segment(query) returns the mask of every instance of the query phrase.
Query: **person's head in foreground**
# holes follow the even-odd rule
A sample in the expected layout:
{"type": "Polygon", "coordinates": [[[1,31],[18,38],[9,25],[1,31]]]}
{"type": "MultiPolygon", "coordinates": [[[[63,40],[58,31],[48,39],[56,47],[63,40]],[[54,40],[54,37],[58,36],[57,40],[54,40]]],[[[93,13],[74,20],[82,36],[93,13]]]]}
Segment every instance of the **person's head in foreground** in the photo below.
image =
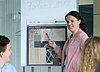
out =
{"type": "Polygon", "coordinates": [[[96,66],[100,60],[100,37],[92,37],[88,38],[85,42],[81,53],[81,57],[79,67],[79,71],[77,72],[95,72],[96,66]]]}
{"type": "Polygon", "coordinates": [[[10,56],[12,52],[10,48],[11,48],[10,44],[10,40],[5,36],[0,35],[0,67],[3,67],[5,63],[10,61],[10,56]]]}

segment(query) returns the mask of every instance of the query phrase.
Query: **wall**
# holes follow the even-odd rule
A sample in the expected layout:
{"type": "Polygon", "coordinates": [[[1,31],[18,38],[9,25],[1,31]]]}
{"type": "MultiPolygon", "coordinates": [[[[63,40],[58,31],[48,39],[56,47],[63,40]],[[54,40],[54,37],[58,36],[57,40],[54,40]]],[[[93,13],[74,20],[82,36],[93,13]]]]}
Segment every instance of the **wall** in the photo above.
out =
{"type": "Polygon", "coordinates": [[[100,36],[100,21],[99,23],[100,19],[100,3],[99,5],[100,1],[100,0],[94,0],[94,15],[93,13],[94,19],[94,36],[100,36]]]}
{"type": "Polygon", "coordinates": [[[2,13],[2,1],[0,0],[0,35],[2,32],[2,16],[3,18],[2,13]]]}
{"type": "Polygon", "coordinates": [[[79,5],[82,5],[93,4],[93,0],[79,0],[79,5]]]}

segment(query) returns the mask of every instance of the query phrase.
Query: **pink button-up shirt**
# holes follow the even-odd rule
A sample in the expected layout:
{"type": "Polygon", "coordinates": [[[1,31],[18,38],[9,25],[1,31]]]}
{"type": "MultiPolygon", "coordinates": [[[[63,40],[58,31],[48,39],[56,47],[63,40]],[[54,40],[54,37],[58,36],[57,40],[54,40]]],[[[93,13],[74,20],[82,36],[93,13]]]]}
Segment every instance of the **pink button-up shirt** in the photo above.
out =
{"type": "Polygon", "coordinates": [[[78,68],[78,65],[80,57],[81,50],[85,41],[88,37],[87,34],[80,29],[79,29],[77,33],[71,38],[71,36],[68,38],[64,46],[62,52],[61,50],[57,45],[54,49],[55,53],[57,53],[58,57],[61,58],[61,62],[62,72],[63,72],[64,68],[64,62],[66,57],[67,57],[67,61],[65,67],[65,72],[77,72],[78,68]],[[66,55],[65,53],[66,51],[66,55]]]}

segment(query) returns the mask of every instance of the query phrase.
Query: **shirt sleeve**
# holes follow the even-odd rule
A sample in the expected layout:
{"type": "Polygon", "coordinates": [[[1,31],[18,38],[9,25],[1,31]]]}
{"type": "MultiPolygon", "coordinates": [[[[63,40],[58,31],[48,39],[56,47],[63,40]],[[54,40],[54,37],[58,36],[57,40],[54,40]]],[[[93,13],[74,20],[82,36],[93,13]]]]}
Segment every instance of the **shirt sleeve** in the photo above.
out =
{"type": "Polygon", "coordinates": [[[55,52],[60,59],[61,59],[62,55],[62,51],[61,50],[57,45],[54,49],[55,52]]]}

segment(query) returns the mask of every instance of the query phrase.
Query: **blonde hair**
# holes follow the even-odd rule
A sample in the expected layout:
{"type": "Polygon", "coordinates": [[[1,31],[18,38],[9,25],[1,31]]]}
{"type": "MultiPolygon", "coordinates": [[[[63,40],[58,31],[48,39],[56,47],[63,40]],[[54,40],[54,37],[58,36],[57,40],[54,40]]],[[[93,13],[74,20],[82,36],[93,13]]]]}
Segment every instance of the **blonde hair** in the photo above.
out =
{"type": "Polygon", "coordinates": [[[94,68],[95,70],[96,65],[100,60],[100,37],[91,37],[87,39],[84,44],[81,54],[79,68],[79,72],[93,72],[94,68]]]}

